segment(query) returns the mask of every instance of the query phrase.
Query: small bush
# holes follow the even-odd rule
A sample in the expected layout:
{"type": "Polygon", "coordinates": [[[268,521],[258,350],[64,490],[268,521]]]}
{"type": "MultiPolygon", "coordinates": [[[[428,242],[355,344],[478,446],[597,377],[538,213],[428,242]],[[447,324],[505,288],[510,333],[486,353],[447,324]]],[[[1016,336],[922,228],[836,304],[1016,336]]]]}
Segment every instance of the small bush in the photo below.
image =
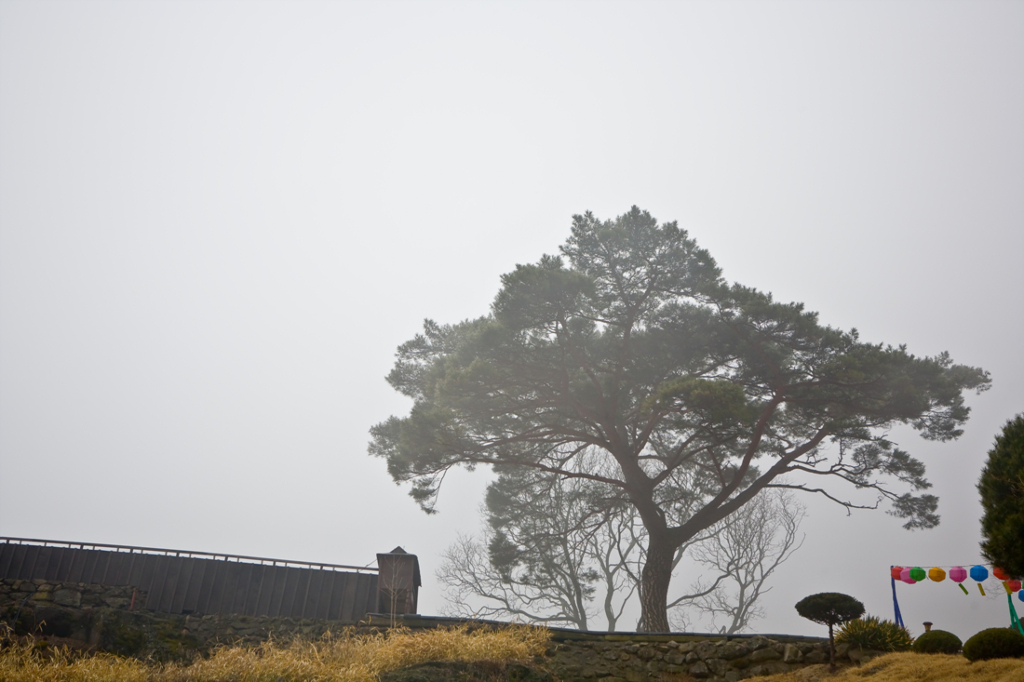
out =
{"type": "Polygon", "coordinates": [[[1024,636],[1014,630],[1007,628],[991,628],[982,631],[969,638],[963,646],[963,654],[970,661],[1004,658],[1024,657],[1024,636]]]}
{"type": "Polygon", "coordinates": [[[914,641],[912,649],[915,653],[926,654],[956,654],[960,652],[963,647],[962,641],[954,634],[947,631],[939,630],[932,630],[923,634],[914,641]]]}
{"type": "Polygon", "coordinates": [[[908,651],[913,644],[913,639],[905,628],[889,620],[880,620],[877,616],[868,616],[848,621],[841,626],[836,637],[837,643],[844,643],[864,649],[888,652],[908,651]]]}

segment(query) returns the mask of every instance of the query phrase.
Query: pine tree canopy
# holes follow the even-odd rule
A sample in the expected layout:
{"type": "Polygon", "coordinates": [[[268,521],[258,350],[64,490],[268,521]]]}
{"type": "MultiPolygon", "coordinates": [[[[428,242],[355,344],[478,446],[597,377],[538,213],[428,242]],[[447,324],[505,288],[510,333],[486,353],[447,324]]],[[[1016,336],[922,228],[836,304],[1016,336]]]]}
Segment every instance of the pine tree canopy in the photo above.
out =
{"type": "Polygon", "coordinates": [[[830,627],[861,617],[865,611],[863,604],[858,600],[848,595],[840,593],[820,593],[806,597],[796,604],[795,608],[802,617],[830,627]]]}
{"type": "MultiPolygon", "coordinates": [[[[910,529],[937,525],[937,498],[925,493],[924,465],[885,437],[892,425],[911,424],[924,438],[943,441],[958,437],[968,416],[963,391],[987,389],[990,379],[984,370],[953,363],[948,354],[918,358],[901,346],[862,343],[856,333],[822,325],[801,304],[776,302],[769,293],[724,281],[713,258],[673,222],[659,224],[650,214],[635,207],[615,220],[601,221],[589,212],[574,217],[570,236],[557,256],[546,255],[503,276],[489,315],[448,325],[425,320],[423,332],[401,346],[387,382],[415,402],[407,416],[391,418],[371,428],[370,454],[385,458],[394,480],[411,483],[411,495],[429,512],[446,471],[455,466],[523,467],[602,482],[635,507],[649,534],[648,560],[668,571],[666,552],[735,511],[767,486],[788,487],[819,493],[847,506],[878,506],[851,502],[828,481],[874,491],[910,529]],[[597,475],[573,466],[574,458],[593,451],[602,452],[610,465],[597,475]]],[[[657,602],[659,589],[642,595],[657,602]]]]}

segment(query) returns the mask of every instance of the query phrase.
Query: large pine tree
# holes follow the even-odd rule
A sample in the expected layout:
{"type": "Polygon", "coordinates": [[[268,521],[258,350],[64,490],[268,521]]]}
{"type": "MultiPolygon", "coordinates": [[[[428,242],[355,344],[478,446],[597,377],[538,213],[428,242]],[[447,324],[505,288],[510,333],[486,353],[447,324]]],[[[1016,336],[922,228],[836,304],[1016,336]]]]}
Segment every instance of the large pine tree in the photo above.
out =
{"type": "Polygon", "coordinates": [[[956,439],[969,411],[961,396],[966,389],[984,390],[990,380],[983,370],[954,364],[946,354],[920,359],[897,347],[861,343],[856,334],[823,326],[799,304],[783,304],[754,289],[725,283],[713,258],[673,222],[659,225],[648,213],[635,207],[615,220],[602,222],[590,214],[574,216],[571,235],[557,256],[548,256],[505,275],[489,315],[449,326],[426,321],[423,333],[399,347],[389,384],[415,401],[407,417],[392,417],[372,428],[371,454],[386,458],[394,480],[412,482],[411,494],[429,512],[445,472],[453,466],[493,465],[530,468],[559,475],[588,477],[616,491],[607,503],[633,505],[645,528],[648,542],[641,583],[642,629],[668,631],[666,604],[674,550],[771,487],[798,488],[856,507],[837,487],[844,485],[873,490],[910,529],[937,525],[936,498],[925,493],[924,465],[886,438],[891,425],[908,422],[929,440],[956,439]],[[595,451],[607,459],[603,474],[586,473],[571,465],[582,453],[595,451]]]}

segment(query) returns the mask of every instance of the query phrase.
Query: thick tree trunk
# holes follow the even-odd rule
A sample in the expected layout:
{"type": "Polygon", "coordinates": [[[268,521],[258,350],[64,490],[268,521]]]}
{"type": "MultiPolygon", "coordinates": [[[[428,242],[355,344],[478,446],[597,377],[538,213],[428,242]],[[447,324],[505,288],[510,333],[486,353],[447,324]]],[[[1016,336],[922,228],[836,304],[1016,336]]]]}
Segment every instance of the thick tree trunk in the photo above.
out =
{"type": "Polygon", "coordinates": [[[833,632],[833,624],[829,622],[829,632],[830,654],[830,674],[835,674],[836,670],[835,655],[835,648],[833,632]]]}
{"type": "Polygon", "coordinates": [[[642,609],[639,630],[645,632],[670,632],[667,615],[667,597],[671,574],[674,549],[662,534],[651,534],[645,564],[641,574],[640,600],[642,609]]]}

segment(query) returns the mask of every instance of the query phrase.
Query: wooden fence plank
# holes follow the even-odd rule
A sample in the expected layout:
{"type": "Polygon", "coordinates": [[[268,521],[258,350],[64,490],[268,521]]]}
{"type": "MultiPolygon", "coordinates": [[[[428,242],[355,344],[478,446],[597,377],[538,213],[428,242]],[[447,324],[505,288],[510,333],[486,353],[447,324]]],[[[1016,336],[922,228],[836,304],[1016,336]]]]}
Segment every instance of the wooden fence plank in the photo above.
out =
{"type": "Polygon", "coordinates": [[[309,589],[311,577],[311,571],[300,569],[296,569],[299,574],[298,582],[294,600],[290,608],[293,617],[299,618],[303,617],[303,613],[309,589]]]}
{"type": "Polygon", "coordinates": [[[206,614],[212,614],[217,612],[211,608],[214,598],[214,592],[218,589],[218,580],[222,580],[221,575],[221,569],[224,562],[211,561],[204,570],[203,581],[200,589],[195,608],[195,612],[206,614]]]}
{"type": "Polygon", "coordinates": [[[252,609],[252,615],[257,616],[265,615],[269,605],[271,595],[273,591],[275,573],[273,565],[264,565],[260,567],[260,578],[255,603],[252,609]]]}
{"type": "Polygon", "coordinates": [[[117,570],[113,578],[115,586],[128,586],[131,584],[129,581],[135,558],[137,555],[133,553],[118,553],[117,570]]]}
{"type": "Polygon", "coordinates": [[[29,553],[29,546],[23,545],[18,545],[15,549],[15,553],[12,562],[9,574],[11,578],[22,579],[23,577],[22,572],[25,567],[26,559],[29,553]]]}
{"type": "Polygon", "coordinates": [[[46,579],[46,572],[50,557],[52,553],[52,548],[47,546],[42,546],[36,554],[32,570],[33,578],[40,579],[46,579]]]}
{"type": "Polygon", "coordinates": [[[107,574],[114,552],[106,551],[98,551],[99,556],[93,577],[93,582],[100,584],[107,584],[107,574]]]}
{"type": "Polygon", "coordinates": [[[239,577],[236,562],[224,562],[224,573],[225,579],[221,595],[221,600],[216,604],[216,613],[230,613],[239,577]]]}
{"type": "Polygon", "coordinates": [[[344,588],[343,608],[342,606],[341,619],[347,622],[353,622],[355,619],[354,615],[356,608],[356,600],[358,585],[358,576],[349,573],[346,577],[344,588]]]}
{"type": "Polygon", "coordinates": [[[39,577],[35,572],[38,558],[42,547],[36,546],[28,546],[20,571],[22,577],[29,579],[34,579],[39,577]]]}
{"type": "Polygon", "coordinates": [[[274,616],[279,616],[281,613],[281,608],[283,600],[288,573],[288,568],[281,566],[272,566],[273,583],[269,601],[267,607],[267,611],[261,615],[274,616]]]}
{"type": "Polygon", "coordinates": [[[166,556],[150,556],[154,559],[152,576],[145,606],[146,610],[159,611],[166,589],[166,581],[168,572],[170,566],[166,556]]]}
{"type": "Polygon", "coordinates": [[[143,589],[141,585],[142,579],[142,574],[145,554],[132,553],[130,556],[132,557],[129,568],[126,584],[139,589],[143,589]]]}
{"type": "Polygon", "coordinates": [[[74,549],[72,561],[68,572],[67,581],[73,583],[83,583],[82,578],[86,562],[86,555],[82,550],[74,549]]]}
{"type": "Polygon", "coordinates": [[[312,617],[318,619],[329,619],[331,599],[334,583],[335,571],[323,571],[323,578],[317,603],[314,611],[312,617]]]}
{"type": "Polygon", "coordinates": [[[196,560],[191,558],[184,557],[180,557],[180,569],[177,578],[176,584],[170,602],[170,607],[166,610],[170,613],[181,613],[190,582],[193,570],[196,560]]]}
{"type": "Polygon", "coordinates": [[[196,559],[191,572],[188,589],[181,607],[181,613],[189,614],[197,611],[197,606],[199,601],[200,591],[204,581],[204,577],[207,567],[214,562],[203,559],[196,559]]]}
{"type": "Polygon", "coordinates": [[[357,596],[355,600],[354,620],[360,619],[367,613],[376,610],[378,576],[361,574],[356,576],[359,586],[357,590],[357,596]]]}
{"type": "Polygon", "coordinates": [[[54,575],[53,580],[60,582],[68,582],[67,577],[73,555],[72,549],[64,548],[56,548],[56,565],[54,569],[54,575]]]}
{"type": "Polygon", "coordinates": [[[307,591],[302,606],[302,618],[310,618],[314,617],[323,581],[324,572],[321,570],[310,570],[307,591]]]}
{"type": "Polygon", "coordinates": [[[165,613],[171,612],[171,606],[177,587],[178,580],[182,566],[182,559],[179,557],[166,556],[163,562],[167,567],[165,575],[160,581],[161,594],[159,604],[154,610],[165,613]]]}
{"type": "Polygon", "coordinates": [[[0,546],[0,578],[5,578],[12,577],[9,572],[14,557],[16,544],[5,543],[0,546]]]}
{"type": "Polygon", "coordinates": [[[108,553],[108,562],[105,573],[103,584],[119,586],[118,575],[121,573],[126,555],[114,551],[108,553]]]}
{"type": "Polygon", "coordinates": [[[334,571],[331,576],[331,585],[330,596],[327,607],[327,614],[325,618],[333,620],[341,620],[342,603],[344,597],[345,579],[348,574],[344,572],[334,571]]]}
{"type": "Polygon", "coordinates": [[[285,586],[280,607],[277,615],[284,617],[297,617],[294,611],[294,605],[296,600],[296,596],[302,576],[302,571],[299,569],[288,567],[287,572],[285,586]]]}
{"type": "Polygon", "coordinates": [[[95,550],[82,550],[86,555],[82,573],[81,583],[95,583],[93,576],[98,559],[98,552],[95,550]]]}
{"type": "Polygon", "coordinates": [[[244,614],[245,612],[251,578],[254,566],[249,563],[236,563],[238,577],[231,606],[224,612],[236,614],[244,614]]]}

